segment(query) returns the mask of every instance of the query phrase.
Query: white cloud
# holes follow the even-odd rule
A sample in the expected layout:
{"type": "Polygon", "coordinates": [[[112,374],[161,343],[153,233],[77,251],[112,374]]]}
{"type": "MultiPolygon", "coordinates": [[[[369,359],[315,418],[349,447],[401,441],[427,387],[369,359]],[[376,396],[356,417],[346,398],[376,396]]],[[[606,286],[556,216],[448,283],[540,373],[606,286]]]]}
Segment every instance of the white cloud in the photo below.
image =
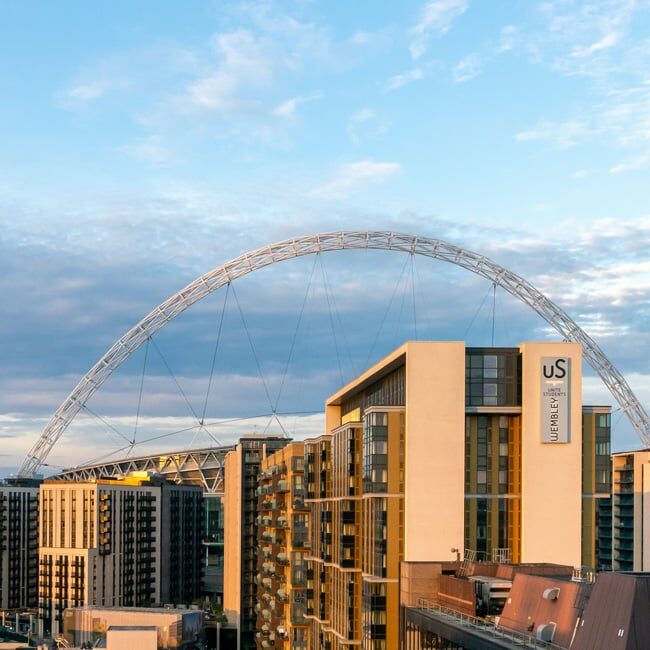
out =
{"type": "Polygon", "coordinates": [[[419,22],[411,29],[412,39],[410,46],[411,57],[416,60],[422,57],[427,50],[431,34],[441,37],[450,30],[455,20],[468,10],[468,0],[432,0],[423,6],[419,22]]]}
{"type": "Polygon", "coordinates": [[[380,184],[397,175],[402,171],[401,164],[393,162],[378,162],[371,160],[365,160],[343,165],[339,168],[330,182],[312,191],[310,195],[325,198],[342,198],[354,191],[366,186],[380,184]]]}
{"type": "Polygon", "coordinates": [[[311,95],[294,97],[280,104],[273,109],[272,114],[277,117],[286,118],[290,118],[294,117],[298,105],[322,99],[322,93],[316,93],[311,95]]]}
{"type": "Polygon", "coordinates": [[[385,91],[390,92],[398,89],[410,83],[423,79],[424,75],[423,71],[420,67],[416,67],[397,75],[390,77],[385,84],[385,91]]]}
{"type": "Polygon", "coordinates": [[[477,55],[473,54],[465,57],[455,65],[452,72],[455,83],[461,83],[470,80],[479,75],[483,67],[483,62],[477,55]]]}
{"type": "Polygon", "coordinates": [[[94,78],[78,83],[63,92],[59,96],[59,101],[62,106],[68,108],[75,108],[89,104],[106,96],[113,92],[126,90],[130,85],[127,79],[94,78]]]}
{"type": "Polygon", "coordinates": [[[213,40],[215,49],[221,60],[216,71],[190,84],[188,91],[190,101],[197,106],[225,113],[253,108],[259,105],[258,101],[241,95],[247,89],[269,86],[273,78],[274,58],[268,50],[268,46],[248,30],[241,29],[233,32],[216,35],[213,40]]]}
{"type": "Polygon", "coordinates": [[[616,45],[619,41],[621,37],[620,33],[616,31],[613,31],[606,34],[598,41],[588,46],[575,46],[572,51],[572,56],[580,58],[590,56],[600,51],[608,49],[616,45]]]}
{"type": "Polygon", "coordinates": [[[618,174],[641,169],[650,165],[650,152],[648,153],[642,154],[621,162],[610,169],[611,174],[618,174]]]}
{"type": "Polygon", "coordinates": [[[164,142],[162,137],[158,135],[153,135],[141,138],[134,144],[123,147],[123,151],[133,157],[150,163],[159,164],[165,163],[170,161],[172,157],[171,152],[164,142]]]}
{"type": "Polygon", "coordinates": [[[384,123],[379,120],[375,110],[371,108],[367,107],[358,111],[349,118],[346,130],[352,142],[356,145],[360,144],[363,140],[385,134],[387,129],[384,123]]]}
{"type": "Polygon", "coordinates": [[[609,72],[614,62],[606,58],[609,52],[617,46],[627,47],[626,41],[636,12],[642,8],[643,4],[634,0],[602,0],[598,2],[568,2],[564,0],[548,0],[539,6],[538,11],[542,22],[543,32],[529,34],[527,40],[530,48],[544,59],[550,61],[555,68],[567,74],[577,74],[601,77],[609,72]]]}
{"type": "Polygon", "coordinates": [[[589,133],[587,125],[578,121],[571,121],[560,123],[544,121],[532,129],[520,132],[515,135],[515,139],[519,142],[542,141],[548,142],[560,149],[566,149],[575,146],[579,140],[586,138],[589,133]]]}
{"type": "Polygon", "coordinates": [[[520,30],[517,26],[511,25],[507,25],[502,28],[500,36],[499,44],[497,47],[497,52],[502,53],[507,52],[512,50],[520,44],[521,38],[520,30]]]}
{"type": "Polygon", "coordinates": [[[371,40],[371,34],[365,31],[356,31],[353,35],[349,40],[350,44],[359,46],[360,45],[364,45],[368,44],[371,40]]]}

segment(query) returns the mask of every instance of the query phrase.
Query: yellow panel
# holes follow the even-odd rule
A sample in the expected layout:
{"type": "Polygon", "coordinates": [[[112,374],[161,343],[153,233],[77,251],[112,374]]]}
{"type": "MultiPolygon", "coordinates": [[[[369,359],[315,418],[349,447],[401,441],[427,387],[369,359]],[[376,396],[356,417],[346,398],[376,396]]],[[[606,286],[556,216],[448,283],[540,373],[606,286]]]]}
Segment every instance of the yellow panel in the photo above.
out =
{"type": "Polygon", "coordinates": [[[350,422],[361,422],[361,410],[358,406],[357,408],[342,416],[341,419],[341,426],[350,422]]]}

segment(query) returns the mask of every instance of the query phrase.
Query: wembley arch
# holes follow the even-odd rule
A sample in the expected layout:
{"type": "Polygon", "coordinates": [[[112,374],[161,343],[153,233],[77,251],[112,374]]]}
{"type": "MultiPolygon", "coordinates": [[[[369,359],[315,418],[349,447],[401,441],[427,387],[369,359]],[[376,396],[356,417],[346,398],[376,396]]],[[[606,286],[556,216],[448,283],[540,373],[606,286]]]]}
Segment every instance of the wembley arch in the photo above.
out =
{"type": "Polygon", "coordinates": [[[26,458],[19,472],[20,476],[31,476],[42,466],[51,450],[79,411],[108,378],[133,352],[156,332],[192,305],[223,286],[264,267],[297,257],[347,249],[353,250],[372,249],[395,251],[436,259],[453,264],[481,276],[510,293],[548,322],[565,340],[582,344],[585,359],[598,374],[628,419],[644,446],[650,446],[650,418],[621,373],[617,370],[594,340],[567,314],[525,279],[482,255],[441,240],[407,234],[382,231],[342,231],[309,235],[267,245],[243,254],[205,273],[160,304],[120,338],[90,369],[54,413],[26,458]]]}

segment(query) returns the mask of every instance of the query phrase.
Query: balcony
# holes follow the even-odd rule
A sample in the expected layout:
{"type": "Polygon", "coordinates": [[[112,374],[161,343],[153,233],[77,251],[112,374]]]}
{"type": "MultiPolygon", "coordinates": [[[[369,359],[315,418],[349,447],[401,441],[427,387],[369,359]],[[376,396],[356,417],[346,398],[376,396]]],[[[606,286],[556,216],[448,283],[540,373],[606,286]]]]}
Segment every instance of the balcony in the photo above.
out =
{"type": "Polygon", "coordinates": [[[286,590],[282,589],[278,589],[276,593],[276,600],[281,603],[287,603],[288,601],[288,596],[286,590]]]}

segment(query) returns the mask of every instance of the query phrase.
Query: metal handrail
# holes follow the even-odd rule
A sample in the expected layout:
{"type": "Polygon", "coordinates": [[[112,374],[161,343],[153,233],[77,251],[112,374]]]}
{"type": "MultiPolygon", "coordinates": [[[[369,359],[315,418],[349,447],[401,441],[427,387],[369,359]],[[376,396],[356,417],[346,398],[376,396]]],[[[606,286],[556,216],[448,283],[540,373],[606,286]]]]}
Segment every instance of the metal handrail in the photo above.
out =
{"type": "Polygon", "coordinates": [[[434,612],[438,614],[452,618],[459,622],[461,626],[470,627],[494,637],[507,640],[511,640],[513,644],[526,646],[533,648],[542,648],[552,650],[565,650],[565,649],[551,642],[542,641],[533,636],[505,628],[500,627],[495,623],[487,619],[474,616],[446,607],[426,598],[418,598],[417,605],[417,609],[434,612]]]}

